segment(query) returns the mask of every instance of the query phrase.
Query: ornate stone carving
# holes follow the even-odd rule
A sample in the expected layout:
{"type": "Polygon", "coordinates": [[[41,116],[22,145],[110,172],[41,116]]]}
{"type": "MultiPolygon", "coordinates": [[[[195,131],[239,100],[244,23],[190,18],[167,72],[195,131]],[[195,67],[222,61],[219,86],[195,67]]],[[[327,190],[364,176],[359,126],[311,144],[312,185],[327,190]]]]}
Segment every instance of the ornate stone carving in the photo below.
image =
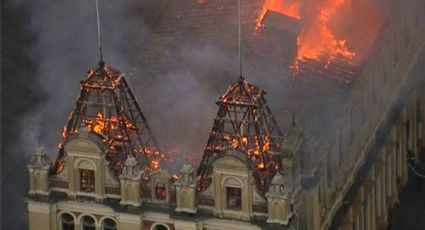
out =
{"type": "Polygon", "coordinates": [[[290,205],[291,201],[290,192],[286,186],[286,178],[279,173],[273,177],[269,191],[265,194],[268,202],[268,216],[267,223],[276,223],[285,225],[289,224],[289,219],[291,218],[292,214],[290,209],[290,205]]]}
{"type": "Polygon", "coordinates": [[[29,171],[30,186],[28,194],[33,195],[37,194],[42,195],[50,195],[49,178],[49,172],[50,166],[48,162],[48,158],[45,150],[43,146],[38,146],[29,165],[27,167],[29,171]]]}
{"type": "Polygon", "coordinates": [[[180,171],[181,175],[179,179],[175,182],[176,190],[176,200],[177,206],[175,210],[178,212],[183,212],[194,213],[197,211],[195,203],[196,181],[193,177],[193,172],[194,170],[191,164],[187,162],[185,162],[180,171]]]}

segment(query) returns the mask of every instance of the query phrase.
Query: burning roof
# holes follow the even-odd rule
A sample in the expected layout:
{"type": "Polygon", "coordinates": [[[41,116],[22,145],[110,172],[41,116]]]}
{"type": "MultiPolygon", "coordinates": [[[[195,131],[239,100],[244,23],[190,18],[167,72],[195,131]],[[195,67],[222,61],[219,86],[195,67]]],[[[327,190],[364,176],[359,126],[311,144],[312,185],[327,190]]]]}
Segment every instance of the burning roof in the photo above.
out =
{"type": "Polygon", "coordinates": [[[81,90],[73,110],[70,114],[68,122],[63,131],[63,138],[59,146],[59,153],[53,171],[58,174],[63,168],[63,161],[66,154],[64,147],[68,140],[74,135],[81,131],[88,132],[100,139],[105,148],[106,158],[109,162],[111,170],[118,176],[128,155],[133,155],[138,161],[141,166],[146,169],[157,168],[161,157],[160,150],[139,105],[124,76],[121,72],[105,64],[100,63],[99,67],[91,69],[88,73],[88,77],[81,83],[81,90]]]}
{"type": "Polygon", "coordinates": [[[207,188],[211,181],[212,165],[212,160],[217,156],[224,153],[225,148],[230,146],[234,149],[238,149],[246,154],[256,168],[255,172],[258,188],[263,192],[270,181],[270,180],[281,168],[277,155],[281,152],[282,146],[283,136],[268,106],[264,96],[266,92],[259,88],[249,83],[244,79],[241,76],[238,81],[230,85],[227,91],[218,100],[219,110],[215,119],[202,160],[198,171],[199,183],[198,190],[202,191],[207,188]]]}
{"type": "MultiPolygon", "coordinates": [[[[297,115],[297,119],[303,124],[317,112],[317,107],[323,108],[323,104],[330,104],[343,97],[355,75],[356,66],[355,61],[336,55],[330,63],[328,59],[303,58],[296,63],[299,68],[294,67],[299,52],[297,31],[302,33],[304,21],[290,14],[285,14],[281,9],[266,7],[264,12],[265,16],[261,22],[263,27],[261,31],[255,31],[259,15],[264,7],[265,1],[255,0],[242,1],[241,18],[243,44],[244,50],[243,55],[245,72],[244,76],[261,83],[263,87],[277,94],[281,101],[274,110],[278,118],[278,122],[283,127],[290,123],[290,116],[294,111],[297,115]],[[271,81],[274,86],[269,86],[271,81]],[[277,30],[283,30],[282,34],[277,30]],[[285,37],[285,31],[289,36],[285,37]],[[262,80],[266,77],[267,81],[262,80]]],[[[138,65],[145,67],[138,70],[147,75],[163,75],[180,68],[184,68],[193,75],[199,75],[199,78],[216,78],[213,74],[209,76],[201,76],[209,74],[198,70],[194,63],[187,63],[188,58],[184,55],[190,47],[212,47],[217,50],[237,54],[237,17],[236,2],[223,0],[207,1],[201,4],[196,1],[178,0],[171,2],[163,11],[162,17],[156,23],[150,39],[144,41],[138,65]]]]}

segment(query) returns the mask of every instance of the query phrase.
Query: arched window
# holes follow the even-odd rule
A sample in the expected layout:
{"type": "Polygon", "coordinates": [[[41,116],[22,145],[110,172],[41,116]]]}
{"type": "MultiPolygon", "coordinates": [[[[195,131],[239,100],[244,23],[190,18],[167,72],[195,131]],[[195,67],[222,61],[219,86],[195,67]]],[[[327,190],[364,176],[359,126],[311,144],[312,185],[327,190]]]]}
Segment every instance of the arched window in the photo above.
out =
{"type": "Polygon", "coordinates": [[[156,195],[156,199],[161,200],[165,200],[166,198],[166,189],[164,185],[159,183],[159,184],[156,185],[155,191],[156,195]]]}
{"type": "Polygon", "coordinates": [[[67,213],[65,213],[61,215],[61,220],[62,230],[74,230],[74,217],[71,215],[67,213]]]}
{"type": "Polygon", "coordinates": [[[117,225],[115,221],[109,218],[107,218],[103,220],[103,230],[115,230],[117,229],[117,225]]]}
{"type": "Polygon", "coordinates": [[[94,191],[95,181],[95,175],[94,170],[82,169],[80,169],[80,190],[86,192],[92,192],[94,191]]]}
{"type": "Polygon", "coordinates": [[[85,230],[95,230],[95,221],[92,217],[88,216],[84,216],[82,219],[82,229],[85,230]]]}
{"type": "Polygon", "coordinates": [[[151,229],[154,230],[168,230],[170,229],[166,226],[162,224],[157,224],[151,229]]]}

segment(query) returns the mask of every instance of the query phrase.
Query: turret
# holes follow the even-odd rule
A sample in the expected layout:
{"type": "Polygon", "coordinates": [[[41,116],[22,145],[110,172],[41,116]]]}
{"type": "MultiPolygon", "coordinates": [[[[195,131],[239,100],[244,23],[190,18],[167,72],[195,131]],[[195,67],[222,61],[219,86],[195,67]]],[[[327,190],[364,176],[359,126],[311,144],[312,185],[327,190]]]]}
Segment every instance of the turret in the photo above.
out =
{"type": "Polygon", "coordinates": [[[140,191],[140,182],[141,170],[137,166],[137,159],[130,155],[126,160],[124,164],[124,168],[121,175],[119,176],[121,188],[121,199],[120,204],[125,205],[141,206],[140,191]]]}
{"type": "Polygon", "coordinates": [[[49,172],[50,166],[48,162],[48,158],[45,150],[43,146],[38,146],[29,165],[27,167],[29,171],[29,195],[46,195],[46,196],[50,194],[49,181],[49,172]]]}
{"type": "Polygon", "coordinates": [[[290,219],[292,215],[290,207],[291,199],[291,195],[286,186],[286,178],[279,173],[273,177],[271,184],[267,193],[266,192],[266,196],[268,203],[268,216],[267,223],[275,223],[279,224],[288,225],[290,219]]]}
{"type": "Polygon", "coordinates": [[[176,196],[177,206],[175,210],[178,212],[196,213],[195,199],[196,185],[197,181],[193,177],[193,173],[194,169],[189,162],[185,162],[180,171],[181,175],[178,181],[175,182],[176,190],[176,196]]]}

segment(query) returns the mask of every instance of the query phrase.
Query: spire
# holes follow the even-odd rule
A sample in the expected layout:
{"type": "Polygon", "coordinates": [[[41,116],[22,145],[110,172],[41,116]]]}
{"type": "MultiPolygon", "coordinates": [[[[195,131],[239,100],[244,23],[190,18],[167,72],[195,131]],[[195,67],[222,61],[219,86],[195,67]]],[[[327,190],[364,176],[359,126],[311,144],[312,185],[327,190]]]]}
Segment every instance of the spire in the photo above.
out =
{"type": "Polygon", "coordinates": [[[57,173],[62,169],[65,154],[64,147],[71,136],[77,136],[83,138],[98,139],[104,150],[106,159],[112,172],[119,176],[123,168],[125,161],[129,156],[133,156],[144,170],[151,169],[153,164],[158,164],[160,160],[160,149],[143,113],[136,99],[123,74],[119,71],[105,64],[90,70],[87,78],[81,82],[81,88],[79,96],[71,113],[67,124],[64,129],[62,142],[60,143],[58,156],[52,172],[57,173]]]}
{"type": "Polygon", "coordinates": [[[214,124],[207,143],[198,172],[199,181],[198,190],[202,190],[206,189],[211,181],[212,167],[213,161],[218,154],[225,154],[225,148],[232,148],[237,149],[246,154],[256,168],[257,185],[262,191],[271,180],[275,173],[279,171],[280,163],[275,156],[281,152],[283,136],[268,106],[264,96],[267,93],[258,87],[248,83],[246,80],[240,80],[231,84],[226,92],[220,97],[218,102],[219,108],[217,116],[214,120],[214,124]]]}
{"type": "Polygon", "coordinates": [[[100,20],[99,9],[98,0],[95,0],[96,9],[97,23],[98,42],[99,52],[99,63],[98,63],[100,67],[103,67],[105,63],[104,62],[103,60],[101,36],[100,20]]]}

